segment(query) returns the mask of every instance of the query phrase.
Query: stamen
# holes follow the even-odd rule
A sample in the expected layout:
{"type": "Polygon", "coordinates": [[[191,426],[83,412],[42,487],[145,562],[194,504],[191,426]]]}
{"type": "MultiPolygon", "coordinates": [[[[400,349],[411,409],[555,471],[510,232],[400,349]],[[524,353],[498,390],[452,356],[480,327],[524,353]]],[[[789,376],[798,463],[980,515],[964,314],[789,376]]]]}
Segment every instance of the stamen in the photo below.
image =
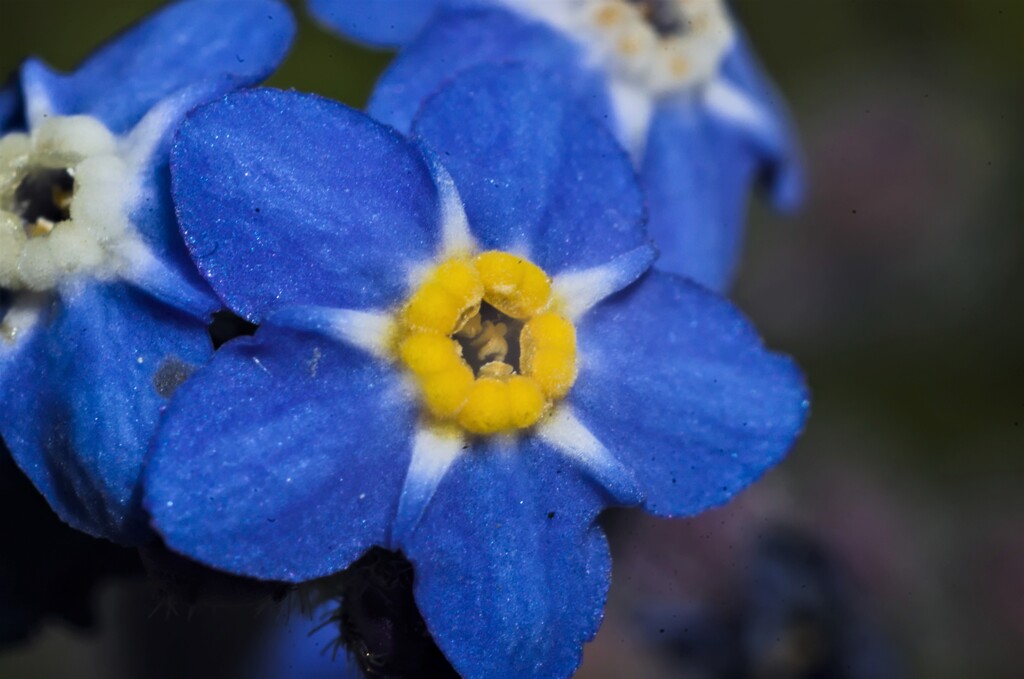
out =
{"type": "Polygon", "coordinates": [[[509,349],[508,343],[505,337],[508,331],[506,324],[486,321],[482,325],[482,330],[470,343],[471,347],[476,350],[476,359],[483,361],[497,361],[504,362],[509,349]]]}
{"type": "Polygon", "coordinates": [[[73,168],[38,168],[29,172],[18,185],[14,193],[14,212],[21,218],[26,233],[30,238],[48,235],[57,224],[70,219],[70,210],[75,184],[73,168]]]}
{"type": "Polygon", "coordinates": [[[493,361],[485,364],[479,369],[479,377],[490,377],[498,379],[506,378],[514,374],[514,370],[512,366],[507,363],[499,361],[493,361]]]}
{"type": "Polygon", "coordinates": [[[520,351],[519,346],[519,338],[523,323],[506,315],[486,302],[482,302],[478,312],[454,335],[462,349],[463,357],[477,376],[483,375],[485,367],[492,364],[501,364],[509,366],[507,370],[493,366],[488,369],[491,375],[496,377],[518,371],[520,351]]]}

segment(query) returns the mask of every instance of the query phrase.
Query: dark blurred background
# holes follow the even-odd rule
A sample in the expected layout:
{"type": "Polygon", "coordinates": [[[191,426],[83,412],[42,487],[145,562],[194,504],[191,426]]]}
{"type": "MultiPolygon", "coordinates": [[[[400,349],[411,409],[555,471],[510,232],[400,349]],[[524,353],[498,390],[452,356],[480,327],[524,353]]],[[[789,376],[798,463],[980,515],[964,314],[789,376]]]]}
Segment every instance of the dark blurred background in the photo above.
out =
{"type": "MultiPolygon", "coordinates": [[[[1017,0],[737,0],[733,5],[764,62],[790,103],[804,143],[811,189],[806,209],[794,218],[775,216],[754,200],[745,259],[734,297],[774,347],[797,356],[813,388],[813,413],[806,433],[786,462],[730,505],[690,521],[663,521],[624,511],[605,517],[615,553],[615,575],[606,621],[596,642],[588,646],[580,677],[663,676],[1024,676],[1024,429],[1024,220],[1024,41],[1024,3],[1017,0]]],[[[0,0],[0,78],[30,54],[66,70],[106,38],[160,4],[156,0],[0,0]]],[[[108,677],[110,652],[124,626],[162,624],[163,614],[137,621],[125,618],[116,585],[98,595],[99,624],[89,633],[56,622],[42,627],[29,644],[0,651],[0,677],[108,677]]],[[[343,43],[312,24],[302,13],[297,47],[270,84],[317,92],[360,107],[388,56],[343,43]]]]}

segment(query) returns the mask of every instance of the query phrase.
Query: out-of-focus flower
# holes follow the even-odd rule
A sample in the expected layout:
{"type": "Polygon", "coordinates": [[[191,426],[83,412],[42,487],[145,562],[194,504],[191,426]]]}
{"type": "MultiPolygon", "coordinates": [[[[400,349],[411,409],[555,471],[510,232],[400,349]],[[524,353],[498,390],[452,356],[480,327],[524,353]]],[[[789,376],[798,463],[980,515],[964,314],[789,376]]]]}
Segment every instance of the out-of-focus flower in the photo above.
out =
{"type": "Polygon", "coordinates": [[[717,291],[727,289],[741,249],[748,189],[755,179],[765,179],[775,206],[787,210],[799,204],[804,189],[798,154],[782,102],[761,71],[723,0],[427,0],[412,2],[328,0],[309,0],[315,14],[342,33],[373,44],[407,45],[379,82],[367,110],[376,118],[407,132],[422,101],[461,70],[483,63],[520,62],[542,69],[598,117],[606,119],[629,152],[643,180],[650,211],[649,231],[662,253],[656,267],[687,276],[717,291]]]}
{"type": "Polygon", "coordinates": [[[16,461],[64,521],[90,534],[130,543],[146,535],[138,485],[141,464],[160,411],[173,388],[212,353],[205,326],[219,302],[196,272],[180,239],[170,199],[168,161],[171,134],[186,111],[231,89],[262,80],[283,57],[295,29],[288,10],[275,0],[194,0],[169,6],[102,48],[71,74],[57,74],[36,59],[24,63],[14,84],[0,95],[0,317],[0,430],[16,461]]]}
{"type": "Polygon", "coordinates": [[[18,128],[23,126],[23,104],[20,89],[15,82],[0,89],[0,131],[5,131],[18,128]]]}
{"type": "Polygon", "coordinates": [[[89,537],[64,525],[53,513],[28,479],[18,470],[5,447],[0,442],[0,511],[8,518],[0,524],[0,542],[4,547],[0,565],[0,647],[23,641],[32,635],[41,624],[55,617],[81,627],[92,625],[94,618],[93,604],[96,586],[107,578],[141,571],[138,558],[132,550],[89,537]]]}
{"type": "Polygon", "coordinates": [[[845,569],[817,541],[797,531],[774,527],[759,539],[749,555],[741,579],[733,572],[733,597],[722,606],[675,609],[665,606],[642,613],[642,623],[652,640],[695,676],[720,677],[791,677],[857,679],[896,677],[903,675],[885,637],[862,608],[856,589],[845,569]]]}
{"type": "Polygon", "coordinates": [[[236,94],[192,113],[179,132],[172,156],[174,194],[183,232],[200,270],[232,310],[262,325],[253,337],[230,341],[179,390],[166,413],[146,473],[146,504],[170,548],[226,571],[267,579],[303,581],[342,571],[374,545],[402,551],[415,566],[415,599],[438,645],[460,674],[469,677],[568,676],[599,625],[609,578],[609,553],[596,517],[606,505],[640,503],[659,515],[686,515],[723,502],[783,456],[801,426],[808,406],[801,375],[790,360],[767,352],[745,318],[718,296],[671,274],[647,271],[654,254],[643,231],[643,199],[628,159],[606,129],[561,95],[560,86],[518,67],[482,67],[466,73],[426,103],[412,128],[420,147],[358,112],[313,96],[267,90],[236,94]]]}
{"type": "Polygon", "coordinates": [[[317,622],[331,613],[326,606],[315,610],[311,619],[297,612],[275,622],[253,650],[243,676],[252,679],[364,679],[364,675],[336,644],[337,632],[333,625],[317,622]]]}

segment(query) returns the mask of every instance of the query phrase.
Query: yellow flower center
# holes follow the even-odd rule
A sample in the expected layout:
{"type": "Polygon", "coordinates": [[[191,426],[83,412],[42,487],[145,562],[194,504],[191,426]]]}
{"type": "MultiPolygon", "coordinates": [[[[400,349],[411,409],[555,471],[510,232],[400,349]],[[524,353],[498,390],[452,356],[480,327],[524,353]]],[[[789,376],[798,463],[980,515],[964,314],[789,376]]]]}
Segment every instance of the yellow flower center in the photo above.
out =
{"type": "Polygon", "coordinates": [[[551,281],[547,274],[533,263],[507,252],[488,251],[471,258],[450,258],[432,269],[407,301],[400,314],[399,358],[415,377],[427,412],[441,422],[454,423],[471,433],[481,435],[511,432],[533,426],[572,386],[576,377],[576,341],[574,324],[553,310],[551,281]]]}

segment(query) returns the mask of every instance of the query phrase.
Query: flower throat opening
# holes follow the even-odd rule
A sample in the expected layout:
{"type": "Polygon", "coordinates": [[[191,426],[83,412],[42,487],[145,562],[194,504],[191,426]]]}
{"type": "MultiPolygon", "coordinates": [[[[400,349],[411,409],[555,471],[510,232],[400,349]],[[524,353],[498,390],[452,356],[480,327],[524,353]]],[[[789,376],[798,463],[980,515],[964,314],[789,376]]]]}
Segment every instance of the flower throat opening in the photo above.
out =
{"type": "Polygon", "coordinates": [[[681,35],[687,31],[688,23],[678,0],[624,0],[628,3],[635,6],[658,35],[662,37],[681,35]]]}
{"type": "Polygon", "coordinates": [[[532,427],[570,390],[576,379],[576,341],[574,324],[556,311],[549,277],[543,270],[520,256],[500,251],[488,251],[472,257],[455,257],[435,266],[408,298],[399,315],[398,357],[415,379],[428,418],[479,435],[508,433],[532,427]]]}
{"type": "Polygon", "coordinates": [[[115,136],[100,120],[86,115],[62,116],[47,116],[29,132],[11,132],[0,136],[0,287],[48,293],[62,281],[83,275],[108,280],[119,277],[135,265],[131,260],[137,250],[136,232],[129,214],[130,207],[141,197],[139,179],[115,136]]]}
{"type": "Polygon", "coordinates": [[[454,334],[461,348],[463,358],[473,371],[475,377],[485,376],[499,378],[520,372],[520,334],[524,325],[522,321],[509,316],[483,301],[477,314],[468,319],[463,327],[454,334]]]}
{"type": "Polygon", "coordinates": [[[36,168],[29,171],[16,187],[13,199],[13,212],[21,218],[26,235],[31,238],[50,234],[57,224],[70,219],[70,208],[75,184],[73,168],[36,168]]]}
{"type": "Polygon", "coordinates": [[[708,82],[714,77],[733,39],[733,28],[724,0],[585,0],[579,4],[583,21],[578,24],[587,43],[594,47],[597,58],[604,60],[619,76],[655,96],[667,95],[708,82]]]}

